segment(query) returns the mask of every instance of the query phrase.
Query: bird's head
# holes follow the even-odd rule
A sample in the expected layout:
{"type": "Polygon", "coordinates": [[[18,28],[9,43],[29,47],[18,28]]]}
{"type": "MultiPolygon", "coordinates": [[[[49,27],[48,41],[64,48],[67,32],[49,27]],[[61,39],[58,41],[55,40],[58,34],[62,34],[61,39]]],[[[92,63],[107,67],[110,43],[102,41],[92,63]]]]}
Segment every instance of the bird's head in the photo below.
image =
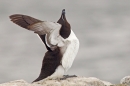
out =
{"type": "Polygon", "coordinates": [[[62,13],[60,19],[56,22],[62,25],[62,26],[60,30],[60,34],[63,38],[67,39],[65,38],[68,38],[71,32],[71,28],[70,25],[67,20],[65,15],[66,13],[64,8],[62,11],[62,13]]]}

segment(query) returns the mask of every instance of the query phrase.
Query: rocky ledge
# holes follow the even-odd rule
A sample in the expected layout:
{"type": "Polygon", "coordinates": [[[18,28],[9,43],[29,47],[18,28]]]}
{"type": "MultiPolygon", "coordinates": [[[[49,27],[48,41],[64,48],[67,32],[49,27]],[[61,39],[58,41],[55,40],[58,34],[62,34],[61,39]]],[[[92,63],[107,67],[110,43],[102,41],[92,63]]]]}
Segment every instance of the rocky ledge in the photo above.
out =
{"type": "Polygon", "coordinates": [[[122,80],[121,78],[121,83],[116,85],[113,84],[109,82],[98,79],[94,77],[88,77],[90,78],[82,77],[78,77],[68,78],[65,80],[46,80],[42,81],[42,80],[38,82],[33,83],[29,83],[23,80],[18,80],[12,81],[5,83],[0,84],[0,86],[130,86],[130,76],[128,76],[124,77],[122,80]]]}

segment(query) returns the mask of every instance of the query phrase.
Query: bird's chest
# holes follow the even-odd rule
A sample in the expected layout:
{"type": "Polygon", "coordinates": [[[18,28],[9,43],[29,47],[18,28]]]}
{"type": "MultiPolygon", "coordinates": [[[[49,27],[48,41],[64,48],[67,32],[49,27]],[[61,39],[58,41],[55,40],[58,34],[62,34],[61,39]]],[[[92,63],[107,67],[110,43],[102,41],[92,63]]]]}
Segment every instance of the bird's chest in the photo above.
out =
{"type": "Polygon", "coordinates": [[[79,45],[77,40],[73,40],[75,41],[68,41],[66,42],[64,47],[61,48],[61,51],[63,54],[62,58],[61,63],[63,67],[66,71],[71,67],[74,60],[74,58],[75,58],[79,48],[79,45]]]}

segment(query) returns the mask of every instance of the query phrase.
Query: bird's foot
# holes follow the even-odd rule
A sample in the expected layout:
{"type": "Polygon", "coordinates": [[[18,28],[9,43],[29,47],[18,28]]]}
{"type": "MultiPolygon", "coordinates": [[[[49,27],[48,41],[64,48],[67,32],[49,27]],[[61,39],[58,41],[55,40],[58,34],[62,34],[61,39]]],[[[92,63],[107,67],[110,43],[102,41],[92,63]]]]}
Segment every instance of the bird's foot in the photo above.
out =
{"type": "Polygon", "coordinates": [[[77,77],[76,75],[63,75],[63,78],[60,78],[60,80],[64,80],[68,78],[77,77]]]}

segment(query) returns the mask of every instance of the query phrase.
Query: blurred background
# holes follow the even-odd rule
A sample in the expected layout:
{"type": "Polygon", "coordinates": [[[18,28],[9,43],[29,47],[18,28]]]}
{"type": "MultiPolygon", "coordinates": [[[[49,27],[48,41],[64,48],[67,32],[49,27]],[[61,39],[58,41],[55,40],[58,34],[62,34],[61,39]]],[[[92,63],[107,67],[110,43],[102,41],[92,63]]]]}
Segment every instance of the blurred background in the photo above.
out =
{"type": "Polygon", "coordinates": [[[91,77],[96,77],[102,80],[105,80],[114,83],[119,83],[121,78],[127,75],[130,75],[130,17],[130,0],[58,0],[54,1],[50,0],[10,0],[12,1],[6,0],[1,0],[0,3],[0,83],[6,82],[19,79],[23,79],[29,82],[31,82],[36,79],[39,75],[43,57],[46,50],[45,46],[43,44],[39,39],[37,35],[30,31],[24,29],[16,25],[10,21],[9,16],[13,14],[23,14],[31,16],[38,19],[56,22],[60,17],[62,9],[66,8],[66,15],[69,22],[73,30],[79,39],[80,41],[80,48],[77,57],[76,57],[72,67],[66,74],[70,74],[71,75],[75,74],[80,76],[91,77]]]}

